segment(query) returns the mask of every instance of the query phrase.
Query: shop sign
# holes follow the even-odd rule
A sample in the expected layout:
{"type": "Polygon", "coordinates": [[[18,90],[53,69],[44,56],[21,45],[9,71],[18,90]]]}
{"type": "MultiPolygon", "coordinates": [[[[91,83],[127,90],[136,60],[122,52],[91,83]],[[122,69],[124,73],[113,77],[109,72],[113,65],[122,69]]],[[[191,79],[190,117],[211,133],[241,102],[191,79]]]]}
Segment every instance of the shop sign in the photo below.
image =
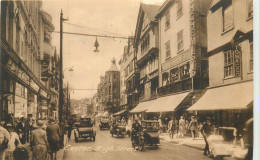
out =
{"type": "Polygon", "coordinates": [[[42,88],[40,91],[40,95],[46,98],[48,97],[48,95],[42,88]]]}
{"type": "Polygon", "coordinates": [[[9,58],[7,65],[7,69],[9,69],[13,74],[17,75],[18,79],[19,78],[24,82],[29,85],[29,76],[22,70],[10,59],[9,58]]]}
{"type": "Polygon", "coordinates": [[[191,38],[190,36],[191,40],[191,58],[192,56],[190,71],[189,69],[190,74],[192,77],[196,75],[196,45],[197,41],[196,28],[196,20],[195,16],[196,12],[195,11],[195,7],[194,0],[190,0],[190,13],[189,11],[190,15],[189,14],[190,18],[190,26],[191,38]]]}
{"type": "Polygon", "coordinates": [[[31,79],[30,84],[30,86],[37,92],[38,92],[40,87],[33,81],[31,79]]]}
{"type": "Polygon", "coordinates": [[[235,70],[235,77],[240,77],[240,51],[236,48],[234,51],[234,56],[235,70]]]}

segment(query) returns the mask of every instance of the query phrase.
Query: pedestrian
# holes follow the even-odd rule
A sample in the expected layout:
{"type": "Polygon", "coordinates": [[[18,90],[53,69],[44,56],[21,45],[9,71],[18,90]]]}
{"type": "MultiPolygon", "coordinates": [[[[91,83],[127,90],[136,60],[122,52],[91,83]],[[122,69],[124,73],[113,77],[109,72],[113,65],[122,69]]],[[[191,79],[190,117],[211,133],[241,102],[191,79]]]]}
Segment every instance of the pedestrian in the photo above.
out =
{"type": "Polygon", "coordinates": [[[185,121],[183,117],[184,116],[181,116],[179,122],[179,130],[178,134],[179,132],[179,137],[183,137],[182,138],[184,137],[185,127],[185,121]]]}
{"type": "Polygon", "coordinates": [[[73,123],[71,118],[68,123],[68,137],[69,141],[71,137],[71,133],[73,129],[73,123]]]}
{"type": "Polygon", "coordinates": [[[32,131],[30,139],[30,143],[32,152],[32,160],[47,160],[49,159],[49,155],[50,151],[49,144],[47,138],[46,131],[42,128],[44,124],[43,120],[38,120],[36,126],[34,126],[35,130],[32,131]]]}
{"type": "Polygon", "coordinates": [[[169,136],[172,140],[174,133],[173,134],[174,129],[174,118],[172,117],[168,124],[168,128],[169,136]]]}
{"type": "Polygon", "coordinates": [[[188,135],[189,127],[189,121],[187,120],[185,120],[185,135],[188,135]]]}
{"type": "Polygon", "coordinates": [[[193,116],[191,116],[191,120],[189,126],[189,128],[191,131],[192,138],[195,139],[195,134],[198,127],[198,123],[195,117],[193,116]]]}
{"type": "Polygon", "coordinates": [[[163,127],[161,118],[158,119],[159,125],[159,134],[163,135],[163,127]]]}
{"type": "Polygon", "coordinates": [[[52,160],[54,159],[56,160],[57,158],[57,150],[58,152],[60,148],[59,144],[60,146],[60,129],[58,125],[56,123],[55,125],[55,120],[54,118],[50,118],[49,120],[49,124],[46,129],[48,144],[49,142],[51,153],[51,158],[52,160]]]}
{"type": "Polygon", "coordinates": [[[8,147],[8,144],[10,140],[10,135],[8,131],[3,127],[4,123],[4,121],[1,121],[0,130],[0,158],[1,160],[5,160],[6,156],[6,151],[8,147]]]}
{"type": "Polygon", "coordinates": [[[26,121],[24,117],[23,116],[20,120],[20,121],[17,125],[18,133],[21,143],[24,144],[26,143],[26,125],[25,127],[26,124],[25,123],[26,121]]]}
{"type": "Polygon", "coordinates": [[[30,127],[32,123],[32,121],[31,114],[26,120],[25,124],[25,128],[26,132],[25,130],[26,134],[26,142],[28,143],[29,142],[30,132],[30,127]]]}
{"type": "Polygon", "coordinates": [[[213,124],[211,122],[211,118],[209,117],[207,118],[205,123],[203,123],[203,125],[201,129],[201,132],[204,138],[205,144],[206,144],[204,150],[204,155],[210,155],[209,146],[207,139],[209,136],[213,134],[214,130],[213,124]]]}

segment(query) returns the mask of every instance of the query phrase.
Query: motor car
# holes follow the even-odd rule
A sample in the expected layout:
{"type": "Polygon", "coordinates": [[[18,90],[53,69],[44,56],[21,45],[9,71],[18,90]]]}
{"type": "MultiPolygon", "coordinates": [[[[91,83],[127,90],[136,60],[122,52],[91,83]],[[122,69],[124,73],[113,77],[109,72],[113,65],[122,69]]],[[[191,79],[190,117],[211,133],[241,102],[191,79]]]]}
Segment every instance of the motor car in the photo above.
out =
{"type": "Polygon", "coordinates": [[[123,136],[126,135],[127,131],[126,130],[126,126],[120,124],[116,125],[113,125],[111,130],[110,131],[110,132],[113,138],[113,135],[116,135],[118,139],[121,135],[121,137],[125,137],[123,136]]]}
{"type": "Polygon", "coordinates": [[[85,139],[90,138],[90,140],[95,141],[96,137],[96,132],[93,128],[93,123],[91,122],[91,118],[81,118],[80,121],[80,123],[76,125],[76,129],[74,130],[75,142],[77,142],[82,139],[87,140],[85,139]]]}
{"type": "Polygon", "coordinates": [[[143,120],[142,119],[141,124],[143,131],[143,141],[140,141],[144,143],[143,146],[153,146],[157,148],[160,144],[159,133],[158,134],[159,128],[159,122],[155,120],[143,120]]]}
{"type": "Polygon", "coordinates": [[[107,128],[105,129],[110,129],[110,122],[109,117],[101,117],[99,125],[100,129],[101,130],[107,128]]]}

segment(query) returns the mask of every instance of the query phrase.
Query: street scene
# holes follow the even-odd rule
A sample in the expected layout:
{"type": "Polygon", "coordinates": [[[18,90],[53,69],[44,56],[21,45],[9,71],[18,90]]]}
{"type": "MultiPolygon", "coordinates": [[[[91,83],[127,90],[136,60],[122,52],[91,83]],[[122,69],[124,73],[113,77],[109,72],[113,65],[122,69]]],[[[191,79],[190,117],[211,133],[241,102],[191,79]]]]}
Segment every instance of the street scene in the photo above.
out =
{"type": "Polygon", "coordinates": [[[1,4],[0,103],[0,160],[80,160],[89,159],[98,160],[102,159],[111,160],[138,160],[251,160],[258,158],[254,148],[254,74],[256,70],[254,56],[259,53],[254,53],[254,9],[253,0],[86,0],[33,0],[3,0],[1,4]]]}

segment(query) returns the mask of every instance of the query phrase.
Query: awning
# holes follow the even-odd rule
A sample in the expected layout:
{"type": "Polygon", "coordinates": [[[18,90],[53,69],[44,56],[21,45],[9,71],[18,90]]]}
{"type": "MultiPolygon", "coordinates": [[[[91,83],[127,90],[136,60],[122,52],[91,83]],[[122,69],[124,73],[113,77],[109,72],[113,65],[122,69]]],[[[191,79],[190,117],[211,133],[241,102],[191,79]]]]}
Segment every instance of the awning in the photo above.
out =
{"type": "Polygon", "coordinates": [[[118,112],[112,115],[115,116],[119,116],[125,113],[127,110],[124,109],[124,110],[118,112]]]}
{"type": "Polygon", "coordinates": [[[107,111],[103,113],[102,116],[104,117],[108,117],[109,116],[109,112],[107,111]]]}
{"type": "Polygon", "coordinates": [[[251,82],[246,82],[235,84],[233,84],[226,86],[215,88],[208,89],[204,95],[192,106],[187,110],[193,111],[191,110],[218,110],[239,109],[245,109],[251,106],[252,106],[253,98],[253,81],[249,81],[251,82]]]}
{"type": "Polygon", "coordinates": [[[156,99],[156,100],[151,107],[150,106],[146,112],[167,112],[174,111],[188,95],[191,92],[184,92],[186,93],[182,93],[169,96],[163,97],[156,99]]]}
{"type": "Polygon", "coordinates": [[[99,117],[103,115],[103,113],[99,113],[94,117],[99,117]]]}
{"type": "Polygon", "coordinates": [[[155,103],[156,100],[149,100],[151,101],[147,101],[139,103],[135,108],[130,111],[130,113],[137,113],[146,111],[149,107],[151,107],[152,104],[155,103]]]}

